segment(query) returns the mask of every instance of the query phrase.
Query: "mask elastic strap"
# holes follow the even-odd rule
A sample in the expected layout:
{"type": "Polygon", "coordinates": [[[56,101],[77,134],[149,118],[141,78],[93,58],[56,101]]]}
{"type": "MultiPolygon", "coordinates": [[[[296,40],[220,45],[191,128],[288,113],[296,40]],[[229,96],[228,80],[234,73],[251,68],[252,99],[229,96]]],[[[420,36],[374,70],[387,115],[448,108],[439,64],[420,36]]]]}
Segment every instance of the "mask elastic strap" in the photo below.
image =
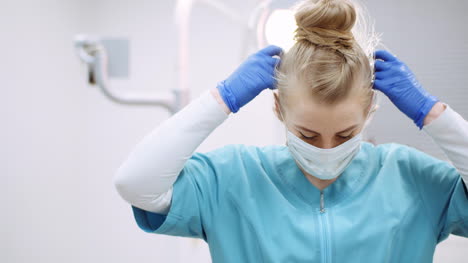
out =
{"type": "Polygon", "coordinates": [[[375,112],[379,107],[380,96],[378,96],[378,94],[376,90],[373,90],[374,93],[373,96],[371,103],[371,107],[366,117],[366,120],[362,130],[364,130],[368,125],[372,119],[375,112]],[[376,107],[375,108],[375,109],[372,108],[376,107]],[[370,116],[372,117],[369,117],[370,116]]]}
{"type": "MultiPolygon", "coordinates": [[[[279,106],[280,117],[281,116],[283,123],[283,125],[285,129],[285,134],[287,138],[288,132],[288,129],[286,123],[286,121],[282,113],[282,109],[281,111],[282,106],[281,105],[277,105],[279,106]]],[[[286,146],[287,144],[287,139],[286,140],[286,146]]]]}

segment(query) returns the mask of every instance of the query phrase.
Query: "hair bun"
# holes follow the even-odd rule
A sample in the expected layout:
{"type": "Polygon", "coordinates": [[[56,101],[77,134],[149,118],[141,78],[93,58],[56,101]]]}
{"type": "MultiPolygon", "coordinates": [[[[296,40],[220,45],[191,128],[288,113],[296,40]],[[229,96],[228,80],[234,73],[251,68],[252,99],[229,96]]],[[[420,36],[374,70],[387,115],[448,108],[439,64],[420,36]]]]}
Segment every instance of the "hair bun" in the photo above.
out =
{"type": "Polygon", "coordinates": [[[345,0],[307,0],[301,2],[295,6],[296,10],[295,15],[296,22],[298,27],[295,32],[295,41],[306,40],[316,45],[332,48],[339,51],[352,47],[355,42],[354,36],[351,31],[356,21],[356,12],[352,2],[345,0]]]}

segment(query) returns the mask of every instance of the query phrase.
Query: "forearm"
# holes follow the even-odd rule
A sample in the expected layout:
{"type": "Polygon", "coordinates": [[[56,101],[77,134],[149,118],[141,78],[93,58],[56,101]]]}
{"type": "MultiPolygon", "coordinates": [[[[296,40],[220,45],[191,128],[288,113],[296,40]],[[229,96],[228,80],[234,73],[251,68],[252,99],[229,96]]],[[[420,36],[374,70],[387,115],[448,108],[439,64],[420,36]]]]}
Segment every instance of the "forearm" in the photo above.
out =
{"type": "Polygon", "coordinates": [[[117,171],[114,177],[114,184],[122,198],[133,205],[148,211],[164,213],[168,210],[172,187],[185,163],[192,155],[201,143],[208,137],[210,133],[228,118],[229,114],[216,99],[216,94],[212,91],[206,91],[170,118],[164,121],[148,134],[137,144],[117,171]]]}
{"type": "Polygon", "coordinates": [[[453,165],[459,172],[466,185],[468,186],[468,122],[460,115],[452,109],[448,104],[437,102],[425,119],[423,129],[445,153],[453,165]]]}
{"type": "Polygon", "coordinates": [[[429,112],[425,118],[423,123],[424,125],[425,126],[432,122],[435,119],[441,115],[439,114],[442,114],[446,108],[446,106],[440,101],[435,104],[434,105],[430,112],[429,112]]]}
{"type": "Polygon", "coordinates": [[[214,97],[218,103],[219,104],[220,104],[226,114],[230,114],[231,112],[231,111],[226,104],[222,98],[220,94],[218,89],[216,88],[212,88],[214,89],[210,90],[211,93],[214,97]]]}

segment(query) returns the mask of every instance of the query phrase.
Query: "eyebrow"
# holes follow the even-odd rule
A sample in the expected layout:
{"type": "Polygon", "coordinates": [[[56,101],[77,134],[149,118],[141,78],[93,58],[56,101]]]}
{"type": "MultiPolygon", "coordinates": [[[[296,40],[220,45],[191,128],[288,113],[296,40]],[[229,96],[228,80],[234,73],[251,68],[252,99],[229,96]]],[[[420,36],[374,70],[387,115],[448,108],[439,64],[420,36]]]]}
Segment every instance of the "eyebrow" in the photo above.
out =
{"type": "MultiPolygon", "coordinates": [[[[356,125],[353,125],[347,128],[346,129],[339,132],[336,133],[339,134],[350,130],[357,127],[358,125],[359,124],[354,124],[356,125]]],[[[311,130],[301,126],[296,125],[296,127],[304,130],[310,132],[314,133],[319,134],[318,132],[311,130]]]]}

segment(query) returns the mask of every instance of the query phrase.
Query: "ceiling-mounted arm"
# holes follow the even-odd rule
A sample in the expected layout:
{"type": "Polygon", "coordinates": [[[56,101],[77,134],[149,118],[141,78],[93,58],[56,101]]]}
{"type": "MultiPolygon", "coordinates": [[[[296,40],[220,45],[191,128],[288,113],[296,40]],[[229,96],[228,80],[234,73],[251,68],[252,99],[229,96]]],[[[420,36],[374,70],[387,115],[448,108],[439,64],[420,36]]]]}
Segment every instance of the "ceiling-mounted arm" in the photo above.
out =
{"type": "Polygon", "coordinates": [[[117,103],[131,105],[140,105],[161,106],[167,109],[172,115],[183,107],[180,100],[181,92],[178,90],[174,89],[168,92],[159,92],[156,94],[142,93],[138,94],[132,93],[117,93],[109,88],[108,79],[108,58],[106,50],[99,39],[84,35],[78,35],[75,39],[75,45],[78,55],[82,61],[86,63],[88,67],[90,76],[89,76],[91,84],[96,84],[108,98],[117,103]]]}
{"type": "MultiPolygon", "coordinates": [[[[142,105],[161,106],[165,108],[172,114],[174,114],[190,102],[190,91],[188,85],[189,32],[190,20],[191,13],[194,3],[198,2],[203,3],[212,7],[243,26],[247,26],[239,14],[227,6],[222,1],[212,0],[178,0],[175,12],[175,22],[178,29],[178,87],[168,92],[159,92],[153,95],[146,93],[137,94],[133,93],[117,93],[109,88],[108,77],[108,54],[101,40],[97,38],[85,35],[78,35],[75,39],[75,47],[81,60],[87,64],[89,72],[89,83],[97,85],[108,98],[117,103],[131,105],[142,105]]],[[[245,54],[242,54],[241,59],[244,59],[245,54]]]]}

